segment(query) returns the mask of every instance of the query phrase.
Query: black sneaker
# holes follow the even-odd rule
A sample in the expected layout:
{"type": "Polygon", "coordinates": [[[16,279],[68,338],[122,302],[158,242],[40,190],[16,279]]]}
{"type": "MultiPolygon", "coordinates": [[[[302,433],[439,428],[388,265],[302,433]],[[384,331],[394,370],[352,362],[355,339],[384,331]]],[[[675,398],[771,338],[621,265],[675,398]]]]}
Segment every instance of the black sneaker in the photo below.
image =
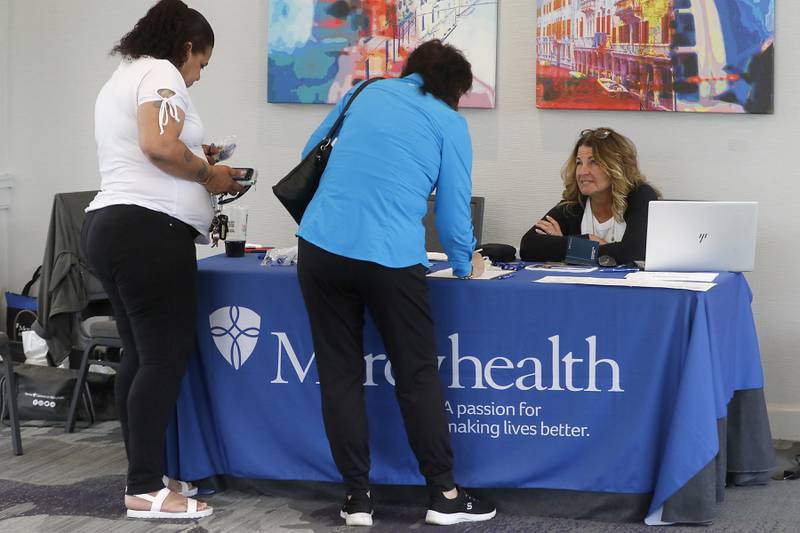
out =
{"type": "Polygon", "coordinates": [[[367,491],[353,491],[345,500],[340,513],[341,518],[345,519],[346,525],[351,526],[373,526],[372,518],[373,508],[370,496],[367,491]]]}
{"type": "Polygon", "coordinates": [[[489,503],[480,501],[467,493],[462,487],[457,487],[458,495],[453,499],[447,499],[440,491],[436,491],[431,497],[425,521],[429,524],[436,525],[450,525],[465,522],[473,522],[491,520],[496,514],[495,506],[489,503]]]}

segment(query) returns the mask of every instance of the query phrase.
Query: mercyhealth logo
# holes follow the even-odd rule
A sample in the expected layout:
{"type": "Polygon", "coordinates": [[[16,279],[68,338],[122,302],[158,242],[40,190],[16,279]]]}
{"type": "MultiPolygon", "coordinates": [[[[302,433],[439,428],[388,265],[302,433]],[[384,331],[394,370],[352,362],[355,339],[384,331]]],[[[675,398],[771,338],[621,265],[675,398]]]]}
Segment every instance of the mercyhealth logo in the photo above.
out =
{"type": "MultiPolygon", "coordinates": [[[[545,357],[511,355],[507,357],[499,355],[488,359],[463,354],[460,347],[459,332],[449,335],[451,350],[449,356],[437,355],[439,369],[445,386],[452,389],[484,389],[505,390],[513,388],[522,391],[560,391],[594,393],[623,393],[622,367],[613,356],[601,357],[598,353],[598,340],[596,334],[585,338],[587,352],[583,354],[562,349],[560,335],[548,337],[551,349],[550,360],[545,357]]],[[[304,383],[315,360],[315,352],[308,357],[298,356],[286,332],[269,332],[277,338],[276,371],[272,384],[304,383]]],[[[364,386],[377,386],[384,381],[393,387],[395,383],[390,362],[385,354],[364,354],[365,370],[364,386]]]]}
{"type": "Polygon", "coordinates": [[[232,306],[218,309],[209,316],[210,329],[213,340],[224,359],[238,371],[246,362],[252,354],[257,343],[260,332],[261,318],[256,312],[244,307],[232,306]]]}

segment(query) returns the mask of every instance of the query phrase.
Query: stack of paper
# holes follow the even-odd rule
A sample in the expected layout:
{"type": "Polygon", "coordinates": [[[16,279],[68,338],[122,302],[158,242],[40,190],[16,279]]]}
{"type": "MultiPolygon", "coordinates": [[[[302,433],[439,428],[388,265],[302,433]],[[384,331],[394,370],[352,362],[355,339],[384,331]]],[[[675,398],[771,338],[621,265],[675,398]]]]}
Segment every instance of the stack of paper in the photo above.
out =
{"type": "Polygon", "coordinates": [[[539,283],[566,284],[600,285],[611,286],[636,287],[658,288],[679,289],[706,292],[716,285],[716,283],[688,281],[679,281],[652,279],[645,278],[641,279],[633,278],[609,278],[587,277],[565,276],[548,276],[533,281],[539,283]]]}
{"type": "Polygon", "coordinates": [[[427,259],[430,261],[447,261],[448,259],[447,255],[445,253],[441,252],[429,252],[431,251],[427,252],[427,259]]]}
{"type": "Polygon", "coordinates": [[[712,272],[658,272],[643,271],[639,272],[634,272],[626,275],[627,279],[646,280],[673,281],[700,282],[712,282],[718,277],[718,273],[712,272]]]}
{"type": "MultiPolygon", "coordinates": [[[[489,280],[497,278],[504,275],[511,275],[512,272],[493,267],[488,267],[480,277],[469,278],[473,280],[489,280]]],[[[453,274],[452,268],[447,268],[429,274],[426,276],[433,278],[456,279],[459,278],[453,274]]]]}

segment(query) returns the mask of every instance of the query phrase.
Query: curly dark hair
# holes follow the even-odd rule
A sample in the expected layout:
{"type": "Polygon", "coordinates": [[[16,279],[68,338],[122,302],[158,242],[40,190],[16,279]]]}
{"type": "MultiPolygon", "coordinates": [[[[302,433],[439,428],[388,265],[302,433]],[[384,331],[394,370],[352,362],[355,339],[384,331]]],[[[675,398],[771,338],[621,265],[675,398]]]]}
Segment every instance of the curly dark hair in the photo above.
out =
{"type": "Polygon", "coordinates": [[[402,73],[403,77],[416,73],[422,76],[424,83],[422,89],[423,93],[430,93],[457,111],[460,98],[472,88],[473,78],[470,64],[461,51],[451,45],[443,44],[438,38],[421,44],[410,54],[402,73]]]}
{"type": "Polygon", "coordinates": [[[111,55],[120,54],[133,60],[145,56],[169,60],[176,68],[180,68],[187,59],[185,44],[191,42],[194,53],[204,52],[214,45],[214,33],[210,25],[203,15],[188,6],[181,0],[160,0],[139,20],[131,31],[125,35],[111,51],[111,55]]]}

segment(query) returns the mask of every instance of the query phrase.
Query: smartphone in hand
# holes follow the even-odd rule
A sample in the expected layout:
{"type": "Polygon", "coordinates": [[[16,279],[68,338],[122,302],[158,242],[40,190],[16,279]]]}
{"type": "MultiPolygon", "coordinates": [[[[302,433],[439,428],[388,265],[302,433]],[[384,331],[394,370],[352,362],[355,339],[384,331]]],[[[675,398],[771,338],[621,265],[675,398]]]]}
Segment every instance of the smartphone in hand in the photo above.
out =
{"type": "Polygon", "coordinates": [[[241,175],[234,177],[234,180],[244,186],[251,186],[255,184],[257,180],[258,172],[253,168],[243,168],[235,167],[232,169],[238,171],[241,175]]]}

